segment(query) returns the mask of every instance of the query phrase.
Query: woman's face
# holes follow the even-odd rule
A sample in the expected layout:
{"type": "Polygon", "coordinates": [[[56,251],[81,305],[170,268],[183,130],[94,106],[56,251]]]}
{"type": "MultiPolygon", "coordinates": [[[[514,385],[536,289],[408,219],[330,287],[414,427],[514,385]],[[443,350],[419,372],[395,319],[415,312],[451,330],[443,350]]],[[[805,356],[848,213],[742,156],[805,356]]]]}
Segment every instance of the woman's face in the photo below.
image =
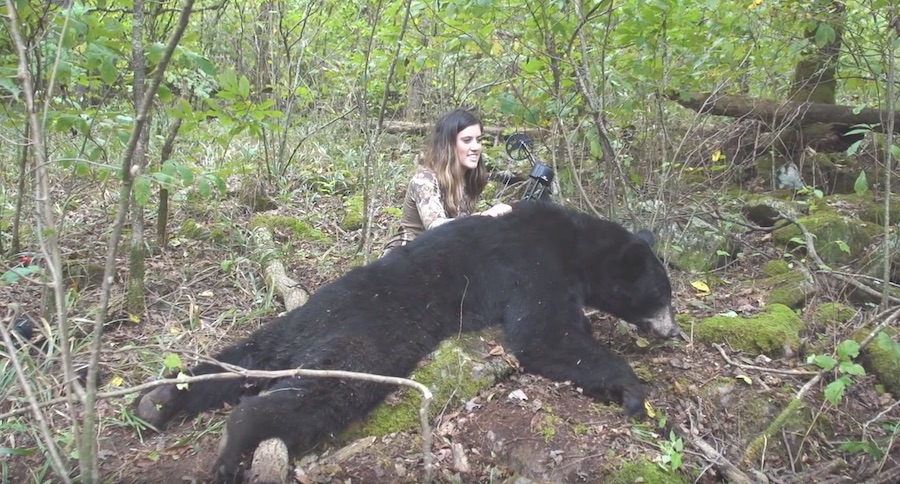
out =
{"type": "Polygon", "coordinates": [[[456,139],[456,149],[457,159],[463,168],[470,170],[476,168],[480,160],[482,147],[482,131],[480,126],[476,124],[468,127],[459,132],[456,139]]]}

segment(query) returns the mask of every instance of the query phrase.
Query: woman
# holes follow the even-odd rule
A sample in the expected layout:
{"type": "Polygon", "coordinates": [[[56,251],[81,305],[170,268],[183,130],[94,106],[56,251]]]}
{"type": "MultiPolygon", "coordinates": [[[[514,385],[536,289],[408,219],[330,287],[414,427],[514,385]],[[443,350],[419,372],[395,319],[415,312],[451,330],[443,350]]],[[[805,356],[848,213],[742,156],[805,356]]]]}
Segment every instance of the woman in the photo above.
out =
{"type": "MultiPolygon", "coordinates": [[[[482,161],[482,135],[483,127],[479,119],[470,111],[457,109],[441,117],[436,125],[430,142],[426,148],[422,165],[417,171],[410,182],[402,208],[401,225],[397,232],[385,245],[384,255],[394,248],[404,245],[426,230],[433,228],[456,218],[474,214],[475,206],[487,183],[487,172],[482,161]]],[[[476,215],[498,216],[512,211],[509,205],[500,203],[476,215]]]]}

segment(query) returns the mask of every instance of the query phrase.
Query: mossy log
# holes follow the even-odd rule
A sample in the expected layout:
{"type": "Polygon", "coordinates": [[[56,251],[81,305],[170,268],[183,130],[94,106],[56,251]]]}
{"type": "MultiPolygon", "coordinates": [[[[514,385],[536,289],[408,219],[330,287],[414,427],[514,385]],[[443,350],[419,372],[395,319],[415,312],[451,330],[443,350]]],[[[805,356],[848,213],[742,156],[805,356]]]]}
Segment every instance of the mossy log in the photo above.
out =
{"type": "MultiPolygon", "coordinates": [[[[288,483],[289,453],[285,444],[277,439],[270,439],[261,443],[254,452],[249,483],[288,483]]],[[[306,303],[309,298],[309,294],[301,288],[299,284],[288,276],[282,262],[276,258],[271,258],[263,261],[265,279],[273,291],[282,297],[286,310],[290,311],[306,303]]],[[[253,232],[253,242],[256,253],[260,255],[273,252],[275,245],[271,232],[265,227],[257,227],[253,232]]]]}

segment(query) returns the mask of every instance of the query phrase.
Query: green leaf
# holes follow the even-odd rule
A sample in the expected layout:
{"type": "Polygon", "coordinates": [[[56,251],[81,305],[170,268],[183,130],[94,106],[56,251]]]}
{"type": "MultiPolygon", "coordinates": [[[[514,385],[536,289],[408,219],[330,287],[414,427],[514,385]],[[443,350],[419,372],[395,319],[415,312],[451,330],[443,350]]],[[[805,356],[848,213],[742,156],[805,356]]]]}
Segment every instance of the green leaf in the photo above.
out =
{"type": "Polygon", "coordinates": [[[838,405],[843,398],[847,386],[849,385],[850,381],[848,377],[842,377],[827,385],[824,391],[824,395],[827,401],[834,405],[838,405]]]}
{"type": "Polygon", "coordinates": [[[864,140],[858,140],[851,144],[846,151],[847,156],[853,156],[858,150],[864,140]]]}
{"type": "Polygon", "coordinates": [[[88,177],[91,173],[90,165],[86,162],[81,160],[77,160],[75,164],[75,175],[82,177],[88,177]]]}
{"type": "Polygon", "coordinates": [[[168,353],[164,358],[163,363],[167,369],[172,370],[183,368],[183,363],[179,355],[172,353],[168,353]]]}
{"type": "Polygon", "coordinates": [[[839,357],[842,360],[849,360],[855,358],[859,355],[859,343],[852,339],[848,339],[839,344],[836,349],[839,357]]]}
{"type": "Polygon", "coordinates": [[[206,178],[200,178],[197,184],[197,188],[203,198],[209,198],[211,195],[211,188],[209,183],[206,178]]]}
{"type": "Polygon", "coordinates": [[[188,59],[201,70],[201,71],[210,76],[216,76],[216,70],[214,64],[210,60],[203,56],[194,52],[188,52],[185,57],[188,59]]]}
{"type": "Polygon", "coordinates": [[[12,95],[17,100],[21,91],[19,87],[12,78],[0,77],[0,93],[5,91],[12,95]]]}
{"type": "Polygon", "coordinates": [[[168,102],[172,100],[174,96],[172,92],[168,86],[164,84],[160,84],[157,91],[157,95],[162,102],[168,102]]]}
{"type": "Polygon", "coordinates": [[[832,370],[837,364],[837,360],[831,356],[827,355],[814,355],[812,358],[813,362],[819,367],[826,371],[832,370]]]}
{"type": "Polygon", "coordinates": [[[177,180],[176,178],[170,175],[160,171],[161,172],[153,172],[150,176],[154,179],[164,188],[169,189],[173,188],[176,184],[177,180]]]}
{"type": "Polygon", "coordinates": [[[17,282],[21,279],[35,273],[40,272],[41,268],[37,265],[31,265],[26,267],[16,267],[7,271],[0,276],[0,280],[7,284],[13,284],[17,282]]]}
{"type": "Polygon", "coordinates": [[[33,455],[37,453],[37,448],[18,448],[0,447],[0,455],[28,456],[33,455]]]}
{"type": "Polygon", "coordinates": [[[850,249],[849,245],[844,241],[842,240],[838,240],[835,242],[839,249],[840,250],[845,253],[850,254],[850,249]]]}
{"type": "Polygon", "coordinates": [[[115,59],[111,56],[105,56],[100,66],[100,76],[103,81],[108,84],[114,84],[118,77],[118,72],[115,66],[115,59]]]}
{"type": "Polygon", "coordinates": [[[147,49],[147,53],[146,57],[148,62],[153,64],[157,64],[162,58],[166,48],[165,44],[160,42],[156,42],[149,45],[147,49]]]}
{"type": "Polygon", "coordinates": [[[824,23],[819,23],[816,30],[815,35],[815,42],[816,46],[820,48],[825,46],[827,43],[832,42],[836,39],[836,34],[833,27],[831,25],[824,23]]]}
{"type": "Polygon", "coordinates": [[[149,200],[151,192],[151,187],[150,178],[147,176],[142,174],[137,176],[134,180],[133,193],[134,198],[139,206],[145,206],[149,200]]]}
{"type": "Polygon", "coordinates": [[[862,376],[866,374],[864,368],[859,364],[848,361],[845,361],[840,364],[839,371],[843,373],[851,375],[862,376]]]}
{"type": "Polygon", "coordinates": [[[189,185],[193,184],[194,178],[194,173],[191,168],[180,163],[176,165],[178,172],[182,179],[185,185],[189,185]]]}
{"type": "Polygon", "coordinates": [[[250,84],[249,79],[245,76],[241,76],[238,86],[238,93],[242,99],[248,99],[250,96],[250,84]]]}
{"type": "Polygon", "coordinates": [[[806,245],[806,241],[804,237],[800,236],[795,236],[790,239],[790,242],[798,245],[802,246],[806,245]]]}
{"type": "Polygon", "coordinates": [[[900,146],[896,145],[892,145],[891,148],[891,154],[894,159],[900,159],[900,146]]]}

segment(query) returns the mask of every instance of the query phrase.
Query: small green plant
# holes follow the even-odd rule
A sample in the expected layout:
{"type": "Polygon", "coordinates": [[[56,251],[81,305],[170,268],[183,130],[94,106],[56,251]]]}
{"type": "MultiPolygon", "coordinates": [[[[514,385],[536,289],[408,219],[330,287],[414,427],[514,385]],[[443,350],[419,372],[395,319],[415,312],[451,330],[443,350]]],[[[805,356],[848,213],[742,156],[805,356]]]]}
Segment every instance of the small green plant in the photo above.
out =
{"type": "Polygon", "coordinates": [[[844,442],[839,446],[843,450],[855,453],[864,453],[874,460],[881,460],[890,449],[893,443],[900,434],[900,422],[883,422],[880,426],[886,435],[880,437],[855,441],[848,441],[844,442]]]}
{"type": "Polygon", "coordinates": [[[682,438],[676,435],[674,431],[670,431],[668,439],[661,441],[659,445],[661,453],[659,465],[663,469],[670,472],[677,472],[682,466],[682,459],[684,448],[684,443],[682,438]]]}
{"type": "Polygon", "coordinates": [[[29,265],[23,265],[12,268],[0,275],[0,280],[7,285],[11,285],[16,283],[23,278],[26,278],[41,271],[41,267],[36,264],[31,264],[29,265]]]}
{"type": "Polygon", "coordinates": [[[853,340],[845,340],[836,347],[836,355],[809,355],[807,362],[813,364],[826,371],[836,370],[841,376],[827,386],[824,392],[825,399],[833,405],[838,405],[842,400],[847,389],[852,383],[852,375],[859,376],[866,375],[863,367],[852,360],[859,356],[860,348],[859,343],[853,340]]]}

